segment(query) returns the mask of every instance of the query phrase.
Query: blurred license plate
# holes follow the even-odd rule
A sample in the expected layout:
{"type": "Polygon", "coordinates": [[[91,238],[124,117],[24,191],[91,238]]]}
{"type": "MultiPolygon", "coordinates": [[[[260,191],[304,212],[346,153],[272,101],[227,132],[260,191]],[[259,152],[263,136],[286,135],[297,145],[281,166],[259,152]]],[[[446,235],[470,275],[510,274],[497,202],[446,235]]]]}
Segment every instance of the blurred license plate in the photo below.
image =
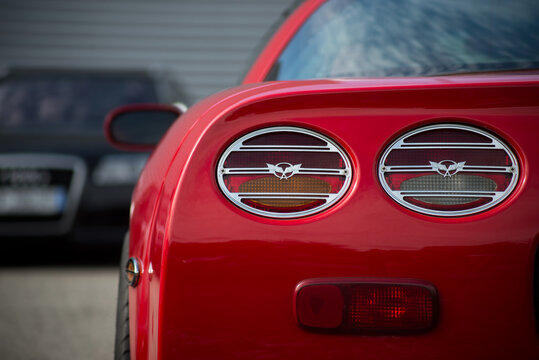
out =
{"type": "Polygon", "coordinates": [[[14,216],[18,215],[31,216],[54,216],[62,213],[65,207],[66,201],[66,189],[59,187],[43,187],[35,188],[31,187],[27,188],[23,187],[19,188],[9,187],[0,187],[0,215],[8,215],[14,216]]]}

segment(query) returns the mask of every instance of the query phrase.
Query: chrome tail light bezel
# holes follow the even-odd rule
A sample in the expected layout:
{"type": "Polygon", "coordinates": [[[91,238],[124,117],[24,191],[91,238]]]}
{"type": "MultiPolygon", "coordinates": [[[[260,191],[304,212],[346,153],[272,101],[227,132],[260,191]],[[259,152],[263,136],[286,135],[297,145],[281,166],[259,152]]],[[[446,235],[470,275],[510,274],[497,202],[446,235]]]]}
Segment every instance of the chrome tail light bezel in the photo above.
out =
{"type": "Polygon", "coordinates": [[[265,217],[279,219],[291,219],[304,217],[319,213],[335,205],[349,190],[353,174],[351,161],[345,151],[334,141],[326,136],[314,131],[303,128],[288,126],[275,126],[252,131],[236,140],[230,145],[226,149],[220,156],[217,167],[217,182],[222,192],[233,204],[250,213],[265,217]],[[294,152],[331,152],[339,154],[344,163],[344,169],[316,169],[302,168],[298,170],[297,174],[306,175],[330,175],[341,176],[345,178],[344,183],[338,193],[325,194],[321,193],[234,193],[229,191],[223,177],[230,174],[272,174],[269,168],[225,168],[225,162],[231,153],[242,151],[277,152],[281,151],[294,152]],[[270,198],[284,197],[288,199],[319,199],[325,201],[322,205],[304,211],[285,213],[275,213],[254,208],[243,203],[241,199],[270,198]],[[310,136],[325,142],[325,146],[293,145],[247,145],[243,143],[260,135],[284,132],[297,133],[310,136]]]}
{"type": "MultiPolygon", "coordinates": [[[[380,183],[387,194],[401,206],[425,215],[444,217],[455,217],[472,215],[486,211],[498,205],[513,193],[519,181],[520,168],[517,157],[511,148],[496,136],[491,133],[469,125],[445,123],[420,127],[400,136],[385,149],[378,163],[378,175],[380,183]],[[388,166],[386,161],[391,152],[397,149],[421,149],[425,150],[434,149],[463,149],[476,150],[481,149],[504,150],[511,162],[510,166],[485,166],[457,164],[461,173],[474,172],[508,174],[512,175],[510,182],[504,191],[454,191],[449,190],[429,191],[398,191],[391,189],[386,180],[385,174],[389,172],[431,172],[436,175],[433,164],[388,166]],[[449,211],[429,209],[407,202],[404,197],[435,197],[460,198],[464,197],[475,198],[490,198],[488,202],[476,207],[464,210],[449,211]],[[421,143],[405,143],[408,138],[432,130],[444,130],[442,129],[461,130],[477,134],[490,139],[490,143],[469,142],[421,143]]],[[[444,160],[454,163],[451,159],[444,160]]]]}

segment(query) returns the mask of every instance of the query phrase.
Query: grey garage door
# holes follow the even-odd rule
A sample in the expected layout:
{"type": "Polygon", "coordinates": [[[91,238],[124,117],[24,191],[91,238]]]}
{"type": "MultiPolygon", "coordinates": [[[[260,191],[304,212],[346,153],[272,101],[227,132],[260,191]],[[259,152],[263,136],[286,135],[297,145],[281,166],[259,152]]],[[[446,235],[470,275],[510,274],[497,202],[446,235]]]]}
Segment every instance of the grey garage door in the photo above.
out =
{"type": "Polygon", "coordinates": [[[72,68],[148,70],[167,73],[176,78],[187,98],[177,100],[191,103],[219,90],[235,85],[259,39],[279,16],[293,1],[289,0],[96,0],[89,1],[74,0],[0,0],[0,66],[4,69],[9,67],[54,68],[72,68]]]}

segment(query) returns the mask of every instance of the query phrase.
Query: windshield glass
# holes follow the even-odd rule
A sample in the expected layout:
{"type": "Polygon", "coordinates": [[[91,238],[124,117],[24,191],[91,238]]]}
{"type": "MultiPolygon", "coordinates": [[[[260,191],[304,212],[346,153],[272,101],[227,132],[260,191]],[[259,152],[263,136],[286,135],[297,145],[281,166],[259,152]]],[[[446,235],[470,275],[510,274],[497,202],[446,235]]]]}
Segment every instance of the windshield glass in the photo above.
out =
{"type": "Polygon", "coordinates": [[[52,74],[30,74],[12,75],[0,81],[0,131],[5,132],[28,133],[54,132],[59,134],[64,133],[77,133],[87,135],[101,135],[103,131],[103,125],[106,114],[116,107],[132,103],[158,102],[153,82],[149,79],[141,76],[135,77],[114,75],[92,74],[52,74]]]}
{"type": "Polygon", "coordinates": [[[438,75],[460,73],[531,69],[539,67],[539,0],[495,1],[491,0],[330,0],[317,10],[292,39],[265,80],[285,80],[334,77],[373,77],[438,75]]]}

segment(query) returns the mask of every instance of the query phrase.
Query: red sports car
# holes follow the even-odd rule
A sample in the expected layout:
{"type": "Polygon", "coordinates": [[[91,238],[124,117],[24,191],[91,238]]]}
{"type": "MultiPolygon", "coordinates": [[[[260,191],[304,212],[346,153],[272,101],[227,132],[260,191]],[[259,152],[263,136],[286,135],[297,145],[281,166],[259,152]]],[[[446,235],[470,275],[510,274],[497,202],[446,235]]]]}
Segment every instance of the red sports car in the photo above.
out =
{"type": "Polygon", "coordinates": [[[109,115],[107,128],[110,141],[129,149],[151,148],[169,122],[174,122],[153,152],[133,194],[130,231],[126,238],[118,308],[116,359],[150,359],[538,359],[539,263],[537,252],[539,233],[539,5],[537,1],[502,2],[450,0],[309,0],[296,6],[277,30],[250,69],[241,85],[202,100],[182,115],[175,107],[152,105],[122,108],[109,115]]]}

